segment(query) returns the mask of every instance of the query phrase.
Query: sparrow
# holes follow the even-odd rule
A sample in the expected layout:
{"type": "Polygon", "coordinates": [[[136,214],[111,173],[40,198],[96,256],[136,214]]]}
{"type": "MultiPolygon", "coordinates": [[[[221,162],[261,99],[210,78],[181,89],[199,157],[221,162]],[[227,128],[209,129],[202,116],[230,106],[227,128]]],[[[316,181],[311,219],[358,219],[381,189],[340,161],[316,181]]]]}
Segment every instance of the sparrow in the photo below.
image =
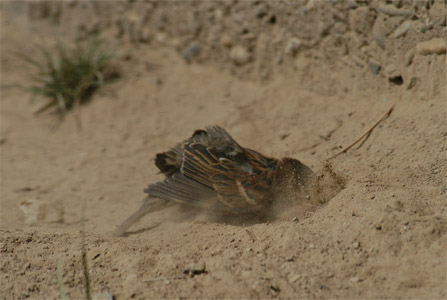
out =
{"type": "Polygon", "coordinates": [[[191,137],[176,145],[169,151],[157,154],[155,158],[155,165],[166,178],[148,186],[144,191],[147,195],[142,206],[115,230],[114,236],[124,236],[127,229],[148,213],[157,211],[175,204],[179,204],[201,208],[208,211],[219,212],[232,215],[262,215],[268,212],[274,202],[282,198],[294,198],[298,201],[308,199],[311,191],[316,189],[317,177],[311,169],[296,159],[287,157],[279,159],[266,156],[254,150],[242,147],[221,126],[209,126],[202,130],[196,130],[191,137]]]}

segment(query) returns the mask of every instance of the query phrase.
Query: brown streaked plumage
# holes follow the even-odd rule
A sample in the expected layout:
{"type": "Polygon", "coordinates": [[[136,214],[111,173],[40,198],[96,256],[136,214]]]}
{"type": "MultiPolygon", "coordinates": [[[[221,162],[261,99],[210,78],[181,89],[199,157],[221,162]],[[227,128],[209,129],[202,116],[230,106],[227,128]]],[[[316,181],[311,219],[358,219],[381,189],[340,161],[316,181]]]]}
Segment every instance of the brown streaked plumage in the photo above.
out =
{"type": "Polygon", "coordinates": [[[311,183],[316,182],[316,177],[312,170],[296,159],[290,158],[275,159],[263,155],[253,150],[241,147],[224,129],[218,126],[210,126],[203,130],[198,130],[189,138],[168,151],[156,155],[155,164],[166,178],[162,181],[149,185],[145,191],[148,195],[140,209],[132,215],[115,231],[115,235],[122,236],[128,228],[149,212],[153,212],[173,204],[178,203],[231,214],[263,214],[269,209],[274,200],[282,195],[294,195],[298,198],[304,198],[311,183]]]}

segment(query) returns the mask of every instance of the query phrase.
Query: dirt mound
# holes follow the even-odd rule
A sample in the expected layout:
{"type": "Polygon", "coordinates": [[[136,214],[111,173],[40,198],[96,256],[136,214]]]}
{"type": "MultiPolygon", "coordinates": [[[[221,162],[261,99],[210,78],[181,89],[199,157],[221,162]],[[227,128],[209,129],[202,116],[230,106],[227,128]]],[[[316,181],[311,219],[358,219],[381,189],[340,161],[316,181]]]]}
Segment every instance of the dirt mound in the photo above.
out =
{"type": "Polygon", "coordinates": [[[96,298],[408,298],[446,298],[446,169],[446,6],[443,1],[312,1],[300,2],[114,2],[1,2],[1,183],[0,294],[7,298],[59,298],[61,285],[69,298],[84,298],[81,244],[82,203],[86,204],[85,216],[86,246],[92,293],[96,298]],[[332,189],[331,182],[323,185],[331,199],[313,210],[291,207],[269,223],[238,224],[213,221],[175,206],[149,215],[136,224],[127,238],[114,238],[111,234],[117,225],[140,206],[145,186],[161,179],[153,163],[154,156],[205,125],[220,124],[242,145],[274,157],[295,157],[314,170],[324,170],[325,160],[343,149],[364,132],[394,104],[394,112],[377,127],[361,147],[355,147],[332,161],[332,170],[342,177],[344,189],[332,189]],[[82,132],[70,114],[61,124],[52,116],[34,116],[28,95],[13,85],[28,82],[30,68],[14,56],[16,51],[35,56],[35,42],[53,47],[59,39],[71,45],[85,40],[97,32],[118,51],[117,65],[123,72],[123,80],[100,90],[89,104],[78,109],[82,132]],[[62,285],[58,284],[58,261],[62,268],[62,285]]]}

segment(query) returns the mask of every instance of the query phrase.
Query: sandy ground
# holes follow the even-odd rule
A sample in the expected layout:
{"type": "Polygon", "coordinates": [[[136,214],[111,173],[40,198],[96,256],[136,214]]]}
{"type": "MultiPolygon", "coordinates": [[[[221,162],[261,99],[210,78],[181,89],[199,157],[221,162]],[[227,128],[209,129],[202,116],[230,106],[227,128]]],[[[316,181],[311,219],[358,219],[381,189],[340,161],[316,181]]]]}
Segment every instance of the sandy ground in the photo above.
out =
{"type": "MultiPolygon", "coordinates": [[[[123,71],[122,80],[99,91],[91,103],[80,108],[78,113],[83,129],[79,130],[71,114],[60,125],[53,116],[36,116],[29,95],[10,85],[27,82],[30,68],[14,58],[13,51],[32,51],[34,40],[53,42],[57,39],[45,20],[30,21],[19,12],[13,23],[10,8],[2,4],[1,53],[1,161],[0,294],[2,299],[32,298],[37,299],[60,298],[57,276],[58,260],[62,263],[64,289],[69,299],[84,298],[84,289],[81,258],[81,225],[82,207],[85,202],[85,236],[92,295],[99,299],[200,298],[447,298],[446,258],[447,240],[446,201],[447,197],[446,54],[414,52],[409,65],[401,54],[421,42],[446,34],[445,25],[434,24],[427,34],[407,33],[410,40],[389,42],[385,51],[381,50],[377,33],[365,36],[377,58],[399,61],[403,85],[395,84],[394,69],[374,75],[367,65],[360,65],[347,54],[336,60],[337,46],[328,40],[312,45],[278,67],[259,69],[257,57],[241,67],[224,61],[210,49],[205,49],[197,62],[187,63],[176,45],[154,42],[150,44],[120,43],[118,64],[123,71]],[[110,234],[120,223],[140,206],[145,186],[162,178],[153,163],[153,156],[187,137],[196,129],[212,124],[223,126],[243,145],[275,157],[289,156],[296,157],[317,171],[322,169],[324,160],[348,145],[365,131],[393,104],[395,108],[388,119],[382,122],[360,148],[355,148],[333,160],[333,169],[346,179],[345,187],[324,205],[308,212],[298,205],[279,213],[275,221],[259,224],[239,224],[218,222],[180,207],[173,207],[146,217],[133,227],[128,237],[116,238],[110,234]],[[192,264],[205,271],[194,276],[183,273],[192,264]]],[[[316,10],[315,17],[327,18],[320,8],[307,7],[316,10]]],[[[371,10],[380,12],[372,1],[371,10]]],[[[349,36],[355,28],[341,35],[349,36]]]]}

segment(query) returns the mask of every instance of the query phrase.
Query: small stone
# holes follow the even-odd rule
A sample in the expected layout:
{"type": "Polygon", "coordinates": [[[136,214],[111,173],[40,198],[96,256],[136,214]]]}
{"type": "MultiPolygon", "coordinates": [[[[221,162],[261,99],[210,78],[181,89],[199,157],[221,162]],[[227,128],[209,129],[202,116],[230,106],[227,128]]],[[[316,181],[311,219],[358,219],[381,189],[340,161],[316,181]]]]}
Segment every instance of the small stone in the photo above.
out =
{"type": "Polygon", "coordinates": [[[306,9],[307,11],[311,11],[314,8],[318,6],[318,0],[309,0],[307,4],[306,5],[306,9]]]}
{"type": "Polygon", "coordinates": [[[263,5],[259,7],[256,12],[256,17],[258,18],[262,18],[266,16],[267,14],[267,8],[263,5]]]}
{"type": "Polygon", "coordinates": [[[351,277],[350,280],[351,282],[356,283],[361,281],[361,279],[360,278],[355,276],[356,277],[351,277]]]}
{"type": "Polygon", "coordinates": [[[403,22],[394,32],[391,36],[394,38],[398,38],[406,34],[406,33],[409,29],[411,26],[411,22],[407,20],[408,21],[403,22]]]}
{"type": "Polygon", "coordinates": [[[358,241],[356,243],[355,241],[353,245],[354,249],[359,249],[360,248],[360,244],[358,241]]]}
{"type": "Polygon", "coordinates": [[[288,276],[288,281],[289,283],[293,283],[300,279],[301,277],[301,275],[299,274],[292,274],[288,276]]]}
{"type": "Polygon", "coordinates": [[[110,293],[106,292],[107,293],[97,293],[93,298],[93,300],[112,300],[116,298],[110,293]]]}
{"type": "Polygon", "coordinates": [[[433,169],[432,173],[435,175],[439,173],[440,171],[440,170],[436,168],[434,169],[433,169]]]}
{"type": "Polygon", "coordinates": [[[374,17],[371,12],[369,8],[369,7],[364,6],[366,7],[360,7],[353,10],[349,11],[349,25],[352,30],[358,33],[368,33],[371,29],[372,25],[374,21],[374,17]]]}
{"type": "Polygon", "coordinates": [[[346,3],[347,8],[349,9],[353,9],[358,7],[358,4],[353,0],[347,0],[346,3]]]}
{"type": "Polygon", "coordinates": [[[405,55],[405,59],[404,59],[406,67],[407,66],[408,66],[412,64],[415,53],[415,50],[413,49],[409,50],[405,55]]]}
{"type": "Polygon", "coordinates": [[[167,38],[166,34],[162,32],[160,32],[155,35],[155,40],[160,43],[165,43],[167,38]]]}
{"type": "Polygon", "coordinates": [[[378,7],[378,11],[390,16],[411,16],[415,13],[414,12],[413,10],[407,10],[395,7],[394,5],[390,4],[386,5],[381,5],[378,7]]]}
{"type": "Polygon", "coordinates": [[[298,222],[299,221],[297,217],[293,217],[292,220],[292,222],[298,222]]]}
{"type": "Polygon", "coordinates": [[[193,44],[189,46],[182,52],[182,56],[183,56],[187,63],[190,63],[192,58],[198,56],[200,52],[200,47],[198,44],[194,43],[193,44]]]}
{"type": "Polygon", "coordinates": [[[285,52],[286,54],[294,56],[298,51],[302,43],[301,42],[298,38],[291,38],[287,43],[287,44],[285,48],[285,52]]]}
{"type": "Polygon", "coordinates": [[[286,261],[291,262],[295,260],[295,257],[294,256],[290,256],[286,258],[286,261]]]}
{"type": "Polygon", "coordinates": [[[230,48],[232,45],[232,40],[230,36],[225,34],[225,35],[222,36],[220,40],[220,44],[225,47],[228,48],[230,48]]]}
{"type": "Polygon", "coordinates": [[[309,248],[312,249],[316,248],[315,247],[315,245],[311,243],[310,245],[309,243],[309,248]]]}
{"type": "Polygon", "coordinates": [[[270,289],[275,293],[281,292],[280,291],[280,289],[278,285],[274,283],[273,283],[270,285],[270,289]]]}
{"type": "Polygon", "coordinates": [[[417,44],[416,47],[416,53],[421,54],[419,55],[438,54],[445,54],[447,49],[446,40],[441,38],[435,38],[428,41],[422,42],[417,44]]]}
{"type": "Polygon", "coordinates": [[[375,227],[376,230],[382,230],[382,226],[379,224],[378,223],[375,227]]]}
{"type": "Polygon", "coordinates": [[[372,62],[371,61],[368,65],[368,67],[373,75],[377,75],[380,71],[381,70],[381,66],[379,64],[372,62]]]}
{"type": "Polygon", "coordinates": [[[410,90],[412,88],[418,83],[419,79],[415,77],[412,77],[408,82],[408,83],[406,87],[407,90],[410,90]]]}
{"type": "Polygon", "coordinates": [[[206,267],[204,263],[202,262],[198,262],[200,263],[192,263],[186,266],[185,270],[184,268],[184,273],[186,274],[190,274],[191,276],[198,275],[204,273],[206,273],[206,267]]]}
{"type": "Polygon", "coordinates": [[[249,53],[243,46],[237,45],[232,48],[230,52],[230,57],[234,64],[239,65],[243,65],[249,62],[250,58],[250,54],[249,53]]]}
{"type": "Polygon", "coordinates": [[[385,44],[386,28],[384,22],[381,18],[377,18],[373,26],[372,31],[372,35],[375,41],[379,47],[383,49],[385,48],[385,44]]]}

